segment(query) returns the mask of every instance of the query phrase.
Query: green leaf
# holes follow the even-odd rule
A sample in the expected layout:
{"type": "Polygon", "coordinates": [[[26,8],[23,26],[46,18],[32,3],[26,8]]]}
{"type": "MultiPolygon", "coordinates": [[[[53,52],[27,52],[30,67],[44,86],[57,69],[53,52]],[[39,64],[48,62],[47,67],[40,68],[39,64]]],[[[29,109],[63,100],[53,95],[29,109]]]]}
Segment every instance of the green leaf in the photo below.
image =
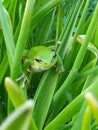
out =
{"type": "Polygon", "coordinates": [[[35,9],[36,11],[35,11],[34,16],[32,17],[32,26],[36,25],[36,23],[38,23],[40,21],[40,19],[47,14],[49,11],[52,10],[57,4],[60,3],[62,0],[47,0],[46,2],[45,0],[43,1],[43,0],[38,1],[38,5],[36,5],[36,9],[35,9]],[[40,6],[40,8],[37,7],[40,6]],[[41,3],[42,3],[42,4],[41,3]],[[41,4],[41,5],[40,4],[41,4]],[[41,6],[42,5],[42,6],[41,6]]]}
{"type": "Polygon", "coordinates": [[[71,130],[81,130],[79,129],[84,130],[91,130],[89,129],[90,125],[90,112],[89,108],[88,108],[86,103],[84,102],[79,112],[75,117],[76,121],[75,119],[75,122],[73,118],[73,126],[71,130]]]}
{"type": "Polygon", "coordinates": [[[47,72],[46,73],[45,78],[44,76],[45,80],[44,79],[42,80],[40,85],[38,89],[39,89],[35,98],[36,102],[34,113],[34,118],[35,122],[38,127],[39,130],[41,130],[43,127],[48,113],[49,109],[53,96],[56,86],[58,77],[58,73],[56,73],[54,69],[52,69],[47,72]]]}
{"type": "Polygon", "coordinates": [[[22,21],[21,27],[19,35],[16,46],[15,53],[13,60],[13,62],[11,70],[11,75],[12,79],[14,79],[18,78],[19,73],[19,69],[23,53],[25,47],[29,36],[31,25],[31,23],[33,12],[35,1],[36,0],[31,1],[33,0],[27,0],[27,1],[24,14],[22,21]]]}
{"type": "Polygon", "coordinates": [[[92,92],[87,92],[89,93],[86,93],[85,97],[90,108],[92,113],[93,113],[94,116],[98,124],[98,102],[96,98],[94,97],[96,96],[93,96],[92,92]]]}
{"type": "Polygon", "coordinates": [[[89,107],[87,107],[85,111],[83,119],[82,126],[81,130],[90,130],[90,123],[91,119],[90,121],[91,116],[91,112],[89,107]]]}
{"type": "MultiPolygon", "coordinates": [[[[23,88],[21,88],[13,81],[9,78],[5,78],[5,86],[8,93],[9,97],[11,100],[10,102],[12,102],[15,108],[19,107],[21,105],[25,102],[26,102],[26,98],[24,94],[24,91],[21,89],[23,88]]],[[[29,129],[30,127],[30,130],[31,130],[34,129],[32,130],[37,130],[37,128],[33,119],[31,119],[29,129]]]]}
{"type": "Polygon", "coordinates": [[[2,61],[0,65],[0,85],[2,83],[2,79],[3,80],[8,68],[8,58],[6,53],[5,56],[4,56],[2,61]]]}
{"type": "Polygon", "coordinates": [[[6,45],[8,57],[10,66],[11,67],[13,61],[13,57],[15,48],[15,46],[12,33],[11,24],[10,26],[11,22],[9,21],[11,21],[9,16],[6,10],[5,12],[4,9],[1,3],[1,0],[0,2],[0,19],[2,27],[2,30],[3,32],[6,45]]]}
{"type": "Polygon", "coordinates": [[[35,40],[33,44],[33,46],[43,44],[45,42],[46,42],[47,39],[51,30],[52,25],[54,18],[55,11],[54,10],[52,11],[45,16],[40,22],[40,25],[39,25],[36,33],[35,40]],[[43,34],[43,32],[44,32],[44,33],[43,34]]]}
{"type": "Polygon", "coordinates": [[[22,105],[11,114],[3,123],[0,128],[0,130],[18,130],[16,129],[21,130],[27,130],[29,127],[30,121],[32,117],[32,112],[34,105],[33,101],[29,100],[24,104],[22,105]]]}
{"type": "Polygon", "coordinates": [[[68,45],[64,45],[67,44],[68,41],[72,32],[76,22],[78,16],[81,8],[84,1],[82,0],[78,0],[77,2],[76,0],[75,7],[75,8],[72,13],[71,19],[69,21],[67,28],[64,28],[63,32],[61,34],[59,39],[61,42],[62,43],[61,46],[60,45],[57,49],[58,54],[59,53],[63,60],[65,56],[67,51],[68,51],[69,43],[68,45]]]}
{"type": "Polygon", "coordinates": [[[21,88],[9,78],[5,78],[5,86],[9,96],[15,108],[16,108],[20,105],[24,103],[26,100],[26,98],[22,89],[23,88],[21,88]],[[19,99],[19,100],[18,101],[18,99],[19,99]]]}
{"type": "Polygon", "coordinates": [[[98,82],[98,76],[95,81],[96,82],[94,82],[84,91],[78,96],[69,104],[52,120],[45,128],[44,130],[52,130],[50,129],[57,130],[58,129],[68,121],[80,110],[82,103],[83,103],[85,98],[84,97],[86,93],[90,91],[91,92],[97,97],[98,97],[98,86],[97,88],[98,82]]]}
{"type": "Polygon", "coordinates": [[[79,68],[80,68],[81,65],[86,52],[87,47],[90,40],[91,35],[92,37],[92,32],[91,34],[92,30],[94,33],[97,24],[98,16],[98,4],[97,4],[94,14],[94,15],[87,31],[86,36],[80,49],[78,53],[72,68],[69,74],[66,79],[62,85],[55,94],[54,97],[54,103],[55,105],[59,103],[57,102],[59,102],[61,97],[65,95],[66,88],[71,84],[75,77],[77,73],[79,68]]]}

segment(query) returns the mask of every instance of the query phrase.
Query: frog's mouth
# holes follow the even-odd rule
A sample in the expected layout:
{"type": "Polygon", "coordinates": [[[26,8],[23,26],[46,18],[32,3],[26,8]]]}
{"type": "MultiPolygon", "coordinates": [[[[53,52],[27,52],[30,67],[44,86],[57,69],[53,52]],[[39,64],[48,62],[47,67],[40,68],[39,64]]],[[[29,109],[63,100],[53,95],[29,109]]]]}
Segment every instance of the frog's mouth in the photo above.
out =
{"type": "Polygon", "coordinates": [[[51,65],[40,66],[38,65],[33,66],[29,65],[28,66],[27,71],[30,72],[39,72],[44,71],[50,68],[49,66],[51,65]]]}
{"type": "Polygon", "coordinates": [[[28,72],[38,72],[43,71],[42,67],[38,66],[32,67],[34,66],[29,65],[27,69],[28,72]]]}

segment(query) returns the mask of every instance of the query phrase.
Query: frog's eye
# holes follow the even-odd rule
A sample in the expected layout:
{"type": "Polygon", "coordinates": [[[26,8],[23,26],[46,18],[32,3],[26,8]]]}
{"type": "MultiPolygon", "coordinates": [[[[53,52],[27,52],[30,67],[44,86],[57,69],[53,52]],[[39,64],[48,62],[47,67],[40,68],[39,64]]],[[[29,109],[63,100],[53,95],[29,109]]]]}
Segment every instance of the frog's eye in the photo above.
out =
{"type": "Polygon", "coordinates": [[[35,58],[35,61],[40,62],[42,61],[38,58],[35,58]]]}

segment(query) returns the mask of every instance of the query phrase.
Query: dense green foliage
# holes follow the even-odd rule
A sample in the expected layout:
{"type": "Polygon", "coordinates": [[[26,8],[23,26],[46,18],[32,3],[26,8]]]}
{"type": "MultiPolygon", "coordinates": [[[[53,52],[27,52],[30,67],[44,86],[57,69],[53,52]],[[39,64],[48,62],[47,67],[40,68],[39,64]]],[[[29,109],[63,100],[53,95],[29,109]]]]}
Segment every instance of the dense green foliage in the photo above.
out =
{"type": "Polygon", "coordinates": [[[97,130],[98,118],[98,0],[2,0],[0,3],[0,130],[43,130],[41,129],[48,130],[97,130]],[[36,46],[55,47],[54,51],[56,55],[60,57],[63,63],[64,68],[64,72],[59,72],[58,62],[53,66],[47,70],[40,72],[35,73],[31,73],[27,72],[27,68],[24,67],[24,61],[30,49],[36,46]],[[18,80],[25,72],[27,79],[25,81],[26,77],[18,80]],[[58,46],[57,43],[62,43],[58,46]]]}

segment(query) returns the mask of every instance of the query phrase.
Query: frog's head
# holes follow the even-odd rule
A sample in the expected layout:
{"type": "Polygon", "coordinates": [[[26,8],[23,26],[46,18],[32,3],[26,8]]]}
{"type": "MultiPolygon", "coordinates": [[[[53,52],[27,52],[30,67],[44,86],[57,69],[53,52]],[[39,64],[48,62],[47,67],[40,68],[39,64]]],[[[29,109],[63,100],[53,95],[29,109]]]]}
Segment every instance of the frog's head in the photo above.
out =
{"type": "Polygon", "coordinates": [[[45,47],[42,46],[38,47],[33,47],[30,51],[28,55],[26,61],[25,59],[25,63],[27,67],[26,66],[27,70],[27,71],[32,72],[40,72],[48,69],[52,66],[52,62],[53,54],[50,49],[49,49],[45,47]]]}
{"type": "Polygon", "coordinates": [[[42,59],[41,59],[37,57],[32,60],[26,60],[27,66],[27,71],[30,72],[39,72],[49,69],[51,66],[51,62],[47,62],[42,59]]]}

